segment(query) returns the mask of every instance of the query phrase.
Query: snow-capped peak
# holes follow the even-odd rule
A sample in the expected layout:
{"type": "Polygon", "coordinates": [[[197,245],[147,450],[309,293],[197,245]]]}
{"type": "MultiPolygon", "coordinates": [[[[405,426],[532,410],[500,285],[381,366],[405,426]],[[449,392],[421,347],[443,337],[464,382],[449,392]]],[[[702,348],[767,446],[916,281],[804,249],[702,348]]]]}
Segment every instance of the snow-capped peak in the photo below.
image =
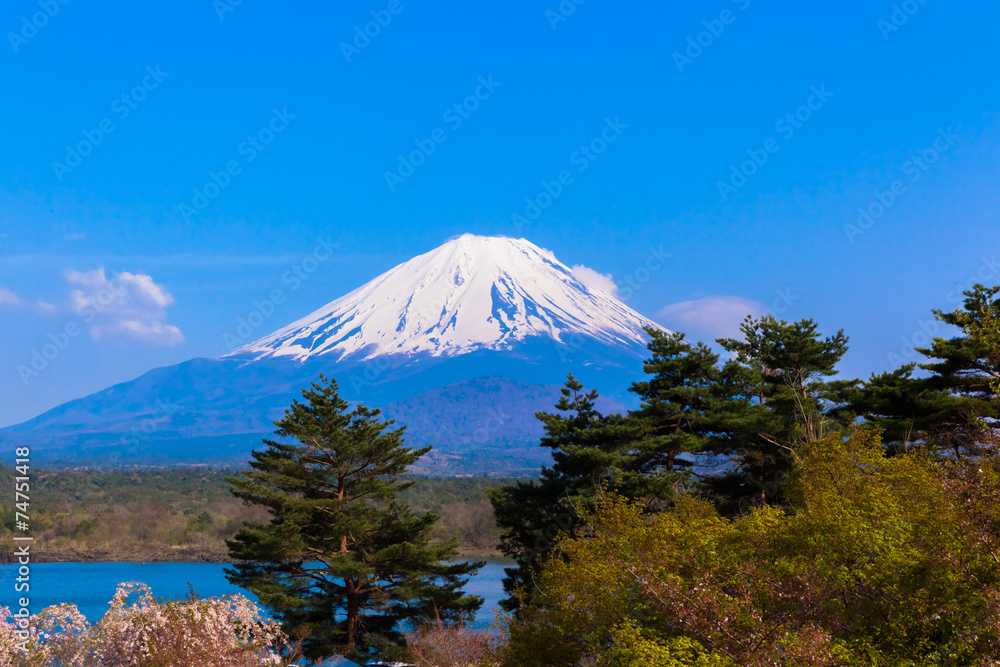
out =
{"type": "Polygon", "coordinates": [[[433,356],[452,356],[481,349],[503,350],[536,335],[560,342],[583,335],[609,345],[631,347],[645,344],[644,326],[659,327],[602,290],[585,285],[550,252],[522,239],[465,234],[391,269],[361,287],[272,334],[231,351],[227,356],[258,357],[287,357],[302,361],[319,355],[335,355],[335,360],[347,358],[363,360],[382,355],[427,353],[433,356]]]}

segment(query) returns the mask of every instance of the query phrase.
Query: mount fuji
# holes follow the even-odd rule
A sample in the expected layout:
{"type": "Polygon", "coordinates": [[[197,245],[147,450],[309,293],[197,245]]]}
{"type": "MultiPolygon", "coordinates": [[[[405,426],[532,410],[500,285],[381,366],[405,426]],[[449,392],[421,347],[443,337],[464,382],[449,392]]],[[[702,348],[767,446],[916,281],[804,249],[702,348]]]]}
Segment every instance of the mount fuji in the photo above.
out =
{"type": "Polygon", "coordinates": [[[243,464],[301,388],[322,372],[338,380],[344,398],[383,408],[385,414],[407,425],[407,442],[413,446],[433,444],[436,448],[418,464],[419,471],[461,474],[529,474],[546,461],[536,442],[541,430],[533,412],[551,411],[568,372],[601,392],[600,409],[620,412],[630,400],[626,388],[640,376],[648,328],[662,328],[603,290],[583,282],[551,253],[525,240],[465,234],[385,272],[359,288],[263,338],[239,346],[218,359],[195,359],[170,367],[154,369],[136,379],[59,406],[27,422],[0,430],[0,440],[33,447],[33,457],[57,466],[99,466],[205,464],[243,464]]]}
{"type": "Polygon", "coordinates": [[[338,361],[365,360],[387,355],[428,355],[432,357],[451,357],[479,350],[511,350],[532,337],[543,337],[561,345],[578,336],[586,336],[604,345],[628,348],[645,344],[644,327],[658,327],[608,294],[583,283],[551,253],[523,239],[466,235],[394,268],[347,295],[264,338],[234,350],[229,356],[258,359],[287,357],[300,362],[327,354],[338,361]]]}

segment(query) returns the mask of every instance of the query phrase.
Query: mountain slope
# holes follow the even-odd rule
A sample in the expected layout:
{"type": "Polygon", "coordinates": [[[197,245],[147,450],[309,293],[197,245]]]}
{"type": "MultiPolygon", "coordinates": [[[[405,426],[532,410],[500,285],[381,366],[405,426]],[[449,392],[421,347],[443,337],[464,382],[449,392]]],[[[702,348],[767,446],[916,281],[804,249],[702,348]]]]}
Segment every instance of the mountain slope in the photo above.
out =
{"type": "Polygon", "coordinates": [[[327,354],[338,360],[354,359],[362,361],[385,355],[426,353],[432,356],[453,356],[481,349],[508,350],[532,336],[544,336],[561,343],[573,335],[582,335],[610,346],[630,347],[645,342],[643,327],[659,327],[606,293],[588,286],[573,277],[571,270],[548,252],[523,239],[466,235],[399,265],[356,290],[264,338],[233,350],[228,356],[253,358],[288,357],[299,361],[327,354]]]}
{"type": "Polygon", "coordinates": [[[619,410],[635,401],[626,388],[641,375],[647,328],[658,326],[606,293],[583,284],[550,253],[524,240],[466,235],[402,264],[296,322],[218,359],[194,359],[174,366],[155,369],[137,378],[70,402],[22,424],[0,430],[0,441],[33,446],[33,459],[77,465],[107,465],[193,462],[242,463],[302,388],[322,373],[338,380],[344,398],[387,409],[386,414],[408,424],[409,445],[435,444],[436,454],[420,464],[428,471],[479,472],[537,467],[539,425],[532,415],[538,410],[551,410],[568,372],[601,392],[607,409],[619,410]]]}
{"type": "MultiPolygon", "coordinates": [[[[135,406],[134,411],[108,424],[88,424],[70,428],[52,427],[52,421],[40,427],[9,430],[1,436],[10,446],[33,446],[32,458],[49,467],[90,467],[111,468],[126,465],[244,465],[251,449],[261,449],[263,438],[274,438],[273,422],[295,395],[291,393],[261,409],[238,413],[234,410],[208,413],[186,398],[161,398],[149,406],[135,406]]],[[[381,406],[385,417],[406,425],[405,440],[411,446],[433,445],[434,449],[411,470],[416,474],[519,475],[530,474],[549,461],[549,452],[537,444],[543,428],[534,415],[538,411],[552,412],[560,394],[560,386],[523,383],[500,377],[481,377],[434,389],[381,406]]],[[[619,412],[625,409],[620,403],[601,397],[597,407],[605,412],[619,412]]]]}

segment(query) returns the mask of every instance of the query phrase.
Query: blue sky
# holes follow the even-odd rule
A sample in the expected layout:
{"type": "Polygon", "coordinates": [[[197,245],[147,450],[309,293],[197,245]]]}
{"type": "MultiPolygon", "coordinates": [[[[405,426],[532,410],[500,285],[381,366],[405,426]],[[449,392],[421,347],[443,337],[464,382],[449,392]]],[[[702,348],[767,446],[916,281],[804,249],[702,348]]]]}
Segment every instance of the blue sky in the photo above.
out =
{"type": "Polygon", "coordinates": [[[827,332],[843,327],[853,340],[843,371],[863,377],[902,361],[914,336],[924,336],[931,308],[955,308],[958,288],[976,281],[1000,283],[997,240],[1000,60],[994,41],[1000,6],[990,3],[820,1],[804,7],[748,0],[658,4],[591,0],[492,3],[355,1],[295,7],[262,0],[100,3],[13,0],[0,11],[0,82],[5,95],[0,167],[0,425],[10,424],[156,367],[225,352],[224,337],[276,288],[288,297],[255,332],[263,335],[461,232],[524,236],[566,262],[609,275],[637,311],[703,338],[725,332],[739,313],[777,307],[784,318],[814,317],[827,332]],[[20,372],[46,344],[61,346],[36,376],[20,372]],[[643,267],[653,252],[671,253],[660,270],[647,274],[643,267]],[[549,205],[543,194],[566,170],[571,178],[549,205]]]}

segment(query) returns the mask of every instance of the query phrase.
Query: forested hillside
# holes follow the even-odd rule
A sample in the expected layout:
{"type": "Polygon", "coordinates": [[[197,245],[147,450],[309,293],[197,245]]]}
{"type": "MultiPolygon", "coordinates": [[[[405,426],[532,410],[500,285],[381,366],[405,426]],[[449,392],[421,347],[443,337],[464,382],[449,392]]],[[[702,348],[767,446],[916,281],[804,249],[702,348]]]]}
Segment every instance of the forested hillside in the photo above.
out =
{"type": "MultiPolygon", "coordinates": [[[[35,471],[30,509],[38,559],[56,561],[124,560],[129,561],[228,561],[225,540],[231,538],[246,521],[264,518],[259,510],[245,506],[230,494],[225,478],[235,472],[191,468],[183,469],[135,471],[35,471]]],[[[435,534],[436,539],[458,538],[462,555],[487,556],[496,554],[497,533],[486,489],[502,484],[504,480],[476,478],[437,478],[413,477],[414,484],[402,496],[417,511],[433,511],[442,515],[435,534]]],[[[14,507],[10,502],[0,503],[2,553],[8,555],[13,551],[14,507]]],[[[0,466],[0,476],[9,480],[14,470],[0,466]]]]}

